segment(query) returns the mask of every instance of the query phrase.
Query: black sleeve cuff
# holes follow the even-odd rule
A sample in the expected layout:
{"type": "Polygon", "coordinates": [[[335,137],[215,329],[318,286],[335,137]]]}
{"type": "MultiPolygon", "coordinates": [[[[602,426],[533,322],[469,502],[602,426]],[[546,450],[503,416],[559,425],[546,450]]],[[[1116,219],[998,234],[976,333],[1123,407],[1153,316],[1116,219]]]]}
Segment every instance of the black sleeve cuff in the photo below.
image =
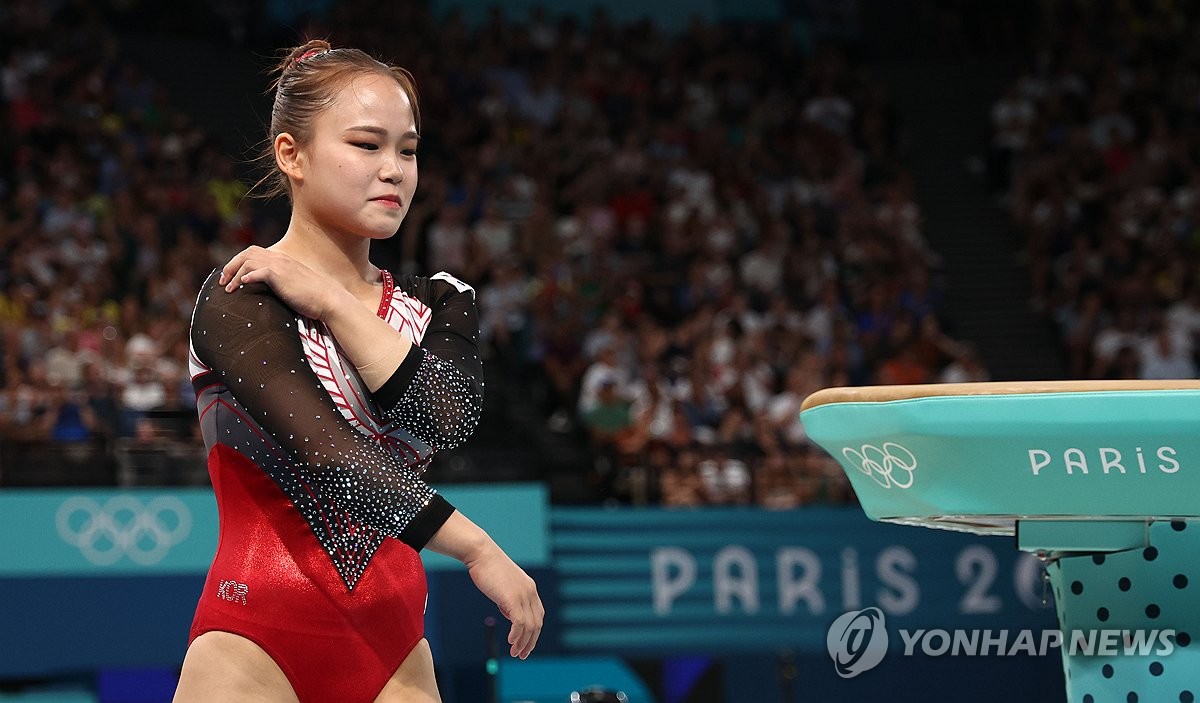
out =
{"type": "Polygon", "coordinates": [[[372,396],[382,408],[392,408],[398,403],[408,389],[419,368],[426,351],[414,344],[401,363],[385,383],[372,396]]]}
{"type": "Polygon", "coordinates": [[[434,494],[429,502],[410,522],[398,538],[415,550],[420,551],[449,518],[456,509],[439,494],[434,494]]]}

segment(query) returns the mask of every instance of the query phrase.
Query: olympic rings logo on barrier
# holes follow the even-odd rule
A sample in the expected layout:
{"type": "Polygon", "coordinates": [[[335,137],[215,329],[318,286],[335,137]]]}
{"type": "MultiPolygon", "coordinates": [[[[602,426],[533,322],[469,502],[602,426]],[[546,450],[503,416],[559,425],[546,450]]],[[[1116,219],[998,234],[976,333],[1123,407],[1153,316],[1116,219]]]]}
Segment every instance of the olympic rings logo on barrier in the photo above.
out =
{"type": "Polygon", "coordinates": [[[89,562],[101,566],[112,565],[125,556],[138,565],[151,565],[160,562],[174,546],[182,542],[189,535],[192,525],[192,513],[180,499],[170,496],[155,497],[146,504],[133,495],[116,495],[102,504],[86,496],[73,496],[62,503],[56,513],[56,525],[58,533],[65,542],[78,548],[89,562]]]}
{"type": "Polygon", "coordinates": [[[913,483],[917,460],[911,451],[894,442],[887,442],[882,445],[882,449],[866,443],[858,451],[848,446],[842,450],[844,457],[857,469],[885,488],[895,487],[902,489],[909,488],[913,483]]]}

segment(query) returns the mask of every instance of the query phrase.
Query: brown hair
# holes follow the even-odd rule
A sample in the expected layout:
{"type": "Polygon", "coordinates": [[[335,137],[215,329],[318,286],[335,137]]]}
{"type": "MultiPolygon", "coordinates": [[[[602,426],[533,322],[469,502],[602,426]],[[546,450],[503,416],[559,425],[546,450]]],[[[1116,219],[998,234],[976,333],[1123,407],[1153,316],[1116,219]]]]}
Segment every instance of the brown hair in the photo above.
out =
{"type": "Polygon", "coordinates": [[[290,195],[290,184],[275,161],[274,140],[280,134],[286,132],[292,135],[299,144],[306,144],[312,137],[312,120],[332,102],[337,91],[353,78],[365,74],[385,75],[394,79],[409,98],[418,132],[420,124],[418,97],[413,76],[405,68],[380,62],[361,50],[348,48],[333,48],[326,40],[314,39],[284,52],[280,61],[272,71],[277,76],[267,91],[275,93],[266,143],[256,160],[266,172],[251,190],[265,183],[268,187],[262,197],[268,198],[280,195],[290,195]]]}

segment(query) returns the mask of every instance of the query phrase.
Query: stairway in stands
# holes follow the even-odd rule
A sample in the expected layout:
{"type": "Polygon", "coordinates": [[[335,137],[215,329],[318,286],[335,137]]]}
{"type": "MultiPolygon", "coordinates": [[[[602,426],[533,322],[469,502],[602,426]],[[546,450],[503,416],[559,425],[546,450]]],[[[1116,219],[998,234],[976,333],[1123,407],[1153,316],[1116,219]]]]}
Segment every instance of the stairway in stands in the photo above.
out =
{"type": "Polygon", "coordinates": [[[989,57],[962,60],[928,59],[883,62],[874,69],[895,104],[909,142],[906,159],[912,171],[918,201],[925,220],[925,233],[932,247],[943,259],[944,313],[955,337],[975,343],[995,380],[1038,380],[1064,377],[1059,347],[1051,324],[1031,310],[1027,268],[1017,260],[1018,240],[1004,211],[996,206],[981,177],[971,174],[966,164],[971,157],[983,157],[990,109],[1014,74],[1015,61],[989,57]]]}

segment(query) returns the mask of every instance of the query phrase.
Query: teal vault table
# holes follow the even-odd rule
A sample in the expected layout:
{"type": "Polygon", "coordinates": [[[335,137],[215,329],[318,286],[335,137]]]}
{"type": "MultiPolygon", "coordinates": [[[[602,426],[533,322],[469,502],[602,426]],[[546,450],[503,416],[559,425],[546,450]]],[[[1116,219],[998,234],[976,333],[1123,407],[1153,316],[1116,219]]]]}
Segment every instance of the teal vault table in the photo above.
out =
{"type": "Polygon", "coordinates": [[[1193,703],[1200,693],[1200,605],[1200,380],[990,383],[834,388],[816,392],[805,401],[801,414],[808,436],[832,455],[844,469],[868,517],[880,521],[978,533],[1015,535],[1017,548],[1034,553],[1046,562],[1058,613],[1069,703],[1193,703]]]}

